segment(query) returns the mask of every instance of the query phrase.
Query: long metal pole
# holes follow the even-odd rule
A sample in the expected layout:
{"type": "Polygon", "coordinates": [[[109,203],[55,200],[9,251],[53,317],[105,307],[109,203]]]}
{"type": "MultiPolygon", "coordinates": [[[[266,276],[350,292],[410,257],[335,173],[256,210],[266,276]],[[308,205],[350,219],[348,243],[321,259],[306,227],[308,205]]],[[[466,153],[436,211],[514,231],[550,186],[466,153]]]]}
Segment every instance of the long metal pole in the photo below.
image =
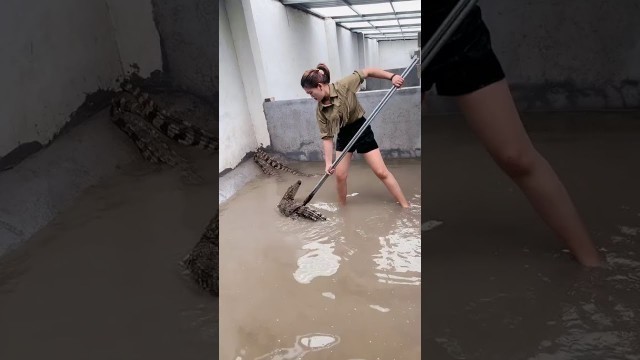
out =
{"type": "MultiPolygon", "coordinates": [[[[427,43],[421,50],[421,57],[415,56],[410,64],[403,72],[401,76],[405,78],[411,70],[417,63],[422,58],[421,65],[422,72],[452,34],[476,3],[478,0],[460,0],[427,43]]],[[[393,84],[392,87],[379,103],[365,122],[347,145],[345,149],[340,155],[332,164],[330,169],[335,169],[336,165],[347,155],[349,149],[358,139],[362,133],[380,111],[397,89],[393,84]]],[[[322,185],[330,175],[325,172],[323,176],[300,206],[304,206],[311,200],[322,185]]]]}
{"type": "MultiPolygon", "coordinates": [[[[368,118],[359,129],[350,141],[346,146],[345,149],[332,164],[330,169],[334,169],[337,165],[348,153],[348,151],[357,140],[374,118],[375,118],[391,96],[398,90],[393,84],[392,87],[386,94],[378,105],[374,109],[368,118]]],[[[325,173],[318,183],[302,204],[302,206],[306,205],[313,197],[318,190],[330,175],[325,172],[325,173]]],[[[401,75],[402,78],[405,78],[411,70],[417,63],[419,59],[419,56],[414,56],[412,61],[409,66],[405,69],[401,75]]]]}
{"type": "Polygon", "coordinates": [[[421,71],[424,71],[426,67],[450,37],[467,15],[477,3],[477,0],[460,0],[445,19],[427,43],[421,50],[421,71]]]}

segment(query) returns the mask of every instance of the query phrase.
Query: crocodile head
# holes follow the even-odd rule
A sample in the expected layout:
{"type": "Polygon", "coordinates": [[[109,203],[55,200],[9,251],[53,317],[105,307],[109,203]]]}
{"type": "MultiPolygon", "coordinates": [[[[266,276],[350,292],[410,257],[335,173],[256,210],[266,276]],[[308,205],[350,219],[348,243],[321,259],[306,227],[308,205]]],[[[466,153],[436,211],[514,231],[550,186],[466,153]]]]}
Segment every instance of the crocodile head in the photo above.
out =
{"type": "Polygon", "coordinates": [[[288,216],[292,214],[295,210],[296,206],[294,204],[294,198],[298,191],[301,184],[301,180],[299,180],[289,187],[280,201],[277,206],[280,211],[283,215],[288,216]]]}

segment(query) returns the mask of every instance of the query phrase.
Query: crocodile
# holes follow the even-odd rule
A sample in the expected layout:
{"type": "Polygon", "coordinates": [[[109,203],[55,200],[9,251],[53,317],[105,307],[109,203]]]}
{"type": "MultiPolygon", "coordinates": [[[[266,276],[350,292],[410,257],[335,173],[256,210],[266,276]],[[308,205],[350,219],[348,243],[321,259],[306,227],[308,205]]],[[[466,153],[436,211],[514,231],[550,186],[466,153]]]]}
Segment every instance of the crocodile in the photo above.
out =
{"type": "Polygon", "coordinates": [[[188,255],[184,257],[180,264],[186,274],[191,277],[200,288],[215,296],[219,296],[219,265],[218,261],[219,251],[219,213],[217,210],[215,214],[210,220],[205,230],[200,239],[193,248],[188,255]]]}
{"type": "Polygon", "coordinates": [[[126,134],[136,145],[144,159],[152,163],[158,164],[163,163],[181,170],[181,174],[184,181],[188,183],[195,184],[202,183],[202,178],[195,171],[187,160],[183,157],[176,153],[164,139],[162,134],[154,127],[134,114],[125,111],[122,105],[121,98],[115,98],[111,108],[111,121],[126,134]]]}
{"type": "Polygon", "coordinates": [[[319,175],[317,174],[308,174],[297,170],[292,168],[277,160],[271,155],[267,153],[264,147],[260,146],[255,152],[253,156],[254,161],[256,162],[264,174],[271,176],[276,175],[276,170],[281,170],[295,175],[307,177],[314,177],[319,175]]]}
{"type": "Polygon", "coordinates": [[[175,152],[170,145],[167,138],[182,145],[195,147],[204,150],[219,151],[218,139],[204,130],[186,121],[173,117],[151,100],[148,94],[132,84],[129,79],[125,79],[119,84],[122,90],[112,99],[111,112],[111,120],[135,143],[144,159],[153,163],[163,163],[181,170],[183,180],[188,183],[195,184],[202,183],[202,179],[195,171],[189,161],[175,152]]]}
{"type": "MultiPolygon", "coordinates": [[[[111,121],[132,140],[145,160],[155,164],[164,164],[180,169],[184,180],[189,183],[202,183],[203,179],[196,173],[187,159],[180,155],[172,148],[171,143],[175,143],[214,152],[219,151],[218,138],[198,127],[188,122],[172,116],[150,99],[149,95],[131,83],[131,78],[123,80],[120,84],[121,89],[112,100],[110,112],[111,121]]],[[[218,266],[219,242],[218,211],[210,220],[200,238],[190,252],[179,263],[183,273],[193,280],[199,287],[215,296],[219,295],[218,266]]]]}
{"type": "Polygon", "coordinates": [[[218,138],[204,130],[184,120],[172,116],[166,111],[162,109],[151,99],[149,95],[134,85],[127,79],[121,82],[120,86],[124,92],[120,98],[123,106],[125,110],[136,113],[140,115],[169,138],[183,145],[196,147],[205,150],[212,150],[216,151],[220,148],[218,138]]]}
{"type": "Polygon", "coordinates": [[[294,198],[298,191],[301,184],[301,180],[299,180],[289,187],[280,201],[277,206],[278,209],[282,215],[295,219],[299,217],[314,221],[327,220],[321,213],[306,206],[302,206],[302,202],[297,202],[294,198]]]}

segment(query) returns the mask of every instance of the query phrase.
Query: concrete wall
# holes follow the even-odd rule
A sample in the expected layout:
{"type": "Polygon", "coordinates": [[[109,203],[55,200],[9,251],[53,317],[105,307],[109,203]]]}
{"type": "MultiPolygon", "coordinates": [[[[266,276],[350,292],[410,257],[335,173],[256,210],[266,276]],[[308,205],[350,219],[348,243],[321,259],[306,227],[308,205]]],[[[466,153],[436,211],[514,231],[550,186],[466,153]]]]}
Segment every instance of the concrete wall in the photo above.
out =
{"type": "Polygon", "coordinates": [[[105,2],[99,1],[67,0],[58,2],[44,1],[20,1],[0,1],[0,42],[2,49],[0,62],[0,158],[19,146],[34,142],[46,145],[69,119],[69,115],[84,101],[86,93],[112,86],[116,77],[121,74],[121,64],[109,14],[105,2]]]}
{"type": "MultiPolygon", "coordinates": [[[[319,161],[323,159],[322,152],[322,144],[319,134],[318,126],[315,119],[315,112],[317,104],[313,99],[296,99],[270,102],[264,104],[268,127],[271,138],[271,149],[291,159],[307,161],[319,161]]],[[[387,157],[420,157],[421,146],[420,87],[400,89],[390,98],[385,106],[372,121],[371,125],[383,155],[387,157]]],[[[358,97],[368,115],[382,99],[386,91],[358,92],[358,97]]]]}
{"type": "Polygon", "coordinates": [[[363,36],[345,29],[341,27],[337,27],[337,41],[340,58],[341,67],[342,71],[341,70],[342,75],[347,75],[351,73],[355,70],[361,68],[360,66],[358,48],[358,36],[362,37],[363,36]]]}
{"type": "Polygon", "coordinates": [[[105,109],[59,138],[43,151],[37,153],[25,160],[9,171],[0,172],[0,239],[0,256],[29,238],[52,220],[79,195],[88,187],[97,183],[101,178],[112,174],[120,167],[140,158],[139,153],[132,142],[116,127],[110,121],[108,111],[105,109]]]}
{"type": "Polygon", "coordinates": [[[365,60],[365,67],[379,67],[379,55],[378,42],[374,39],[370,39],[364,38],[365,60]]]}
{"type": "Polygon", "coordinates": [[[163,69],[171,78],[175,86],[215,103],[218,101],[218,15],[219,7],[214,1],[200,0],[151,0],[153,5],[153,11],[155,22],[159,32],[163,54],[163,69]]]}
{"type": "Polygon", "coordinates": [[[284,6],[278,1],[254,0],[242,2],[250,5],[251,21],[255,27],[256,42],[259,48],[260,65],[265,77],[265,94],[264,98],[273,97],[278,100],[308,97],[299,85],[301,76],[305,70],[313,68],[320,62],[326,63],[331,69],[340,69],[339,64],[332,63],[328,47],[327,29],[323,20],[289,7],[284,6]]]}
{"type": "MultiPolygon", "coordinates": [[[[233,42],[236,53],[236,57],[241,75],[241,79],[245,93],[248,109],[253,127],[255,140],[259,144],[269,145],[269,138],[266,126],[265,116],[262,108],[262,104],[265,98],[262,94],[266,93],[264,73],[259,66],[259,50],[255,35],[255,30],[251,22],[247,22],[245,12],[244,6],[241,1],[232,1],[226,0],[224,4],[226,8],[226,15],[229,21],[233,42]]],[[[220,124],[230,121],[232,124],[234,120],[233,115],[229,117],[225,116],[220,118],[220,124]]],[[[234,155],[232,163],[236,164],[241,158],[234,155]]],[[[220,82],[222,88],[226,88],[227,84],[227,79],[220,82]]],[[[224,70],[226,67],[225,62],[220,62],[220,68],[224,70]]],[[[220,105],[221,110],[226,104],[221,102],[220,105]]],[[[252,150],[253,149],[241,149],[245,152],[252,150]]],[[[233,82],[238,82],[237,77],[233,82]]],[[[251,137],[247,134],[243,135],[251,137]]]]}
{"type": "Polygon", "coordinates": [[[382,41],[378,42],[379,56],[378,62],[380,67],[386,69],[405,68],[410,62],[414,51],[419,50],[418,40],[399,40],[397,41],[382,41]]]}
{"type": "Polygon", "coordinates": [[[6,1],[0,3],[0,40],[3,55],[0,59],[0,158],[8,154],[21,159],[48,144],[70,120],[70,116],[84,101],[87,95],[101,89],[114,88],[115,80],[134,63],[140,67],[141,75],[145,76],[161,66],[160,45],[153,21],[150,1],[143,1],[132,4],[124,0],[93,1],[67,0],[55,2],[31,0],[26,2],[6,1]]]}
{"type": "MultiPolygon", "coordinates": [[[[391,87],[391,82],[388,80],[369,78],[371,79],[367,79],[367,87],[365,91],[369,91],[384,90],[388,91],[391,87]]],[[[405,78],[405,82],[403,87],[409,87],[420,86],[420,80],[417,72],[418,66],[415,66],[405,78]]],[[[401,74],[405,71],[406,67],[401,68],[385,69],[386,70],[397,74],[401,74]]],[[[404,65],[408,66],[409,64],[404,65]]]]}
{"type": "MultiPolygon", "coordinates": [[[[484,18],[492,34],[493,46],[502,63],[520,110],[578,110],[636,108],[640,107],[640,28],[638,17],[640,13],[640,2],[633,0],[593,0],[588,2],[573,0],[554,2],[491,0],[480,0],[484,18]]],[[[436,112],[457,111],[452,102],[441,98],[431,97],[428,104],[431,111],[436,112]]]]}
{"type": "Polygon", "coordinates": [[[138,65],[140,76],[147,77],[153,71],[162,69],[162,55],[159,35],[153,17],[153,11],[151,0],[138,1],[122,0],[108,0],[106,1],[112,24],[112,30],[118,46],[118,52],[120,59],[125,71],[129,70],[129,66],[133,64],[138,65]]]}
{"type": "MultiPolygon", "coordinates": [[[[335,21],[331,19],[324,19],[325,27],[325,33],[326,37],[328,54],[326,63],[332,71],[332,80],[343,76],[343,72],[341,62],[341,57],[339,54],[339,45],[337,35],[337,27],[335,21]]],[[[298,74],[298,79],[300,79],[302,73],[298,74]]]]}
{"type": "MultiPolygon", "coordinates": [[[[363,67],[365,54],[363,46],[359,46],[358,35],[336,26],[334,20],[324,20],[283,5],[277,0],[225,0],[220,3],[220,19],[226,23],[220,25],[220,68],[221,72],[220,83],[221,92],[220,97],[220,129],[221,147],[226,150],[220,154],[220,172],[238,165],[247,152],[253,151],[260,144],[270,146],[270,136],[263,107],[264,100],[272,97],[276,100],[301,99],[310,98],[300,86],[300,79],[305,70],[313,68],[321,61],[330,67],[332,81],[363,67]]],[[[377,63],[377,43],[369,44],[369,64],[377,63]]]]}
{"type": "Polygon", "coordinates": [[[231,32],[231,28],[224,3],[220,1],[219,36],[219,55],[220,63],[224,65],[224,69],[220,73],[220,82],[224,87],[224,91],[220,92],[219,99],[220,103],[219,120],[220,148],[225,150],[220,152],[219,159],[219,171],[234,167],[245,154],[257,147],[257,143],[242,77],[236,50],[231,32]]]}

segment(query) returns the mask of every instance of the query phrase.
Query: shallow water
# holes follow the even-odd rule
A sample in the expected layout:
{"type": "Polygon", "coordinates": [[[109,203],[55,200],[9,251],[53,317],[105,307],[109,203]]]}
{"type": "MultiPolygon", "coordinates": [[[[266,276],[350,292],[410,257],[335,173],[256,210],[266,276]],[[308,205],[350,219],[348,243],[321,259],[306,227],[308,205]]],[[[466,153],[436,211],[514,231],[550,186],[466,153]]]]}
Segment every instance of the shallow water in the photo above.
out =
{"type": "MultiPolygon", "coordinates": [[[[423,284],[428,295],[423,298],[425,318],[423,329],[425,340],[422,351],[432,359],[497,360],[510,359],[537,360],[631,360],[640,359],[640,217],[640,133],[609,130],[605,133],[577,125],[573,133],[560,131],[531,133],[536,146],[555,168],[567,187],[596,243],[608,259],[609,268],[588,270],[577,264],[531,208],[519,189],[500,171],[474,137],[463,131],[441,131],[432,129],[423,133],[427,145],[423,150],[423,178],[428,179],[423,196],[429,201],[423,210],[425,217],[440,220],[441,225],[421,234],[425,244],[423,284]]],[[[559,129],[564,124],[578,124],[583,121],[596,123],[601,116],[638,117],[632,113],[606,114],[582,113],[578,114],[556,114],[559,129]]],[[[536,114],[542,121],[546,114],[536,114]]]]}
{"type": "MultiPolygon", "coordinates": [[[[402,209],[362,160],[353,163],[348,182],[348,205],[338,209],[333,177],[328,179],[309,205],[316,208],[328,217],[328,222],[314,222],[286,218],[279,214],[276,205],[288,187],[300,178],[286,173],[277,178],[259,177],[221,207],[220,220],[220,279],[220,359],[345,359],[420,359],[420,290],[421,286],[420,199],[420,160],[389,160],[387,164],[398,180],[411,205],[410,209],[402,209]]],[[[302,184],[296,197],[300,200],[307,196],[320,178],[301,178],[302,184]]],[[[292,165],[308,172],[321,172],[316,163],[292,165]]]]}
{"type": "MultiPolygon", "coordinates": [[[[215,170],[211,169],[209,176],[213,180],[199,186],[184,186],[175,171],[149,172],[129,170],[88,190],[71,206],[23,246],[0,261],[0,359],[212,359],[217,351],[217,300],[196,288],[189,280],[182,277],[178,263],[195,245],[216,208],[216,193],[215,170]]],[[[135,164],[136,169],[149,169],[146,165],[135,164]]]]}

